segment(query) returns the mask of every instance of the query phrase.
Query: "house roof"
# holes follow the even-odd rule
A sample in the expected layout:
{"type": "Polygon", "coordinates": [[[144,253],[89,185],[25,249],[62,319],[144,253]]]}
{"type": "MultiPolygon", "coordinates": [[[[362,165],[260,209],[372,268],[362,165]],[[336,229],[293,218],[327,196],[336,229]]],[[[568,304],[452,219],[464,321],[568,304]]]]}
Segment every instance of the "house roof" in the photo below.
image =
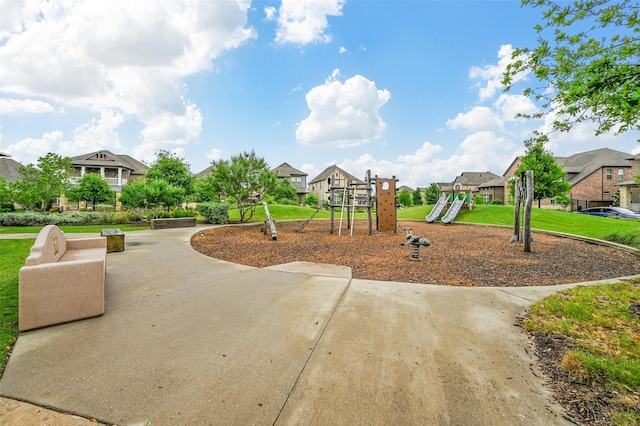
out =
{"type": "Polygon", "coordinates": [[[200,172],[195,175],[195,177],[199,179],[203,179],[207,177],[211,172],[213,168],[213,166],[211,165],[209,166],[200,172]]]}
{"type": "Polygon", "coordinates": [[[568,182],[574,185],[589,176],[596,171],[604,167],[632,167],[632,162],[629,158],[629,154],[624,152],[614,150],[607,148],[578,153],[568,157],[556,157],[557,163],[563,167],[568,176],[567,178],[568,182]]]}
{"type": "Polygon", "coordinates": [[[456,183],[467,186],[478,186],[488,181],[501,177],[490,172],[464,172],[453,181],[456,183]]]}
{"type": "Polygon", "coordinates": [[[483,188],[500,187],[504,187],[505,183],[505,179],[502,177],[498,177],[493,179],[492,179],[482,184],[478,185],[478,188],[483,188]]]}
{"type": "Polygon", "coordinates": [[[288,163],[284,162],[282,164],[275,168],[270,171],[277,173],[278,178],[284,178],[294,176],[307,176],[308,174],[295,168],[291,166],[288,163]]]}
{"type": "Polygon", "coordinates": [[[397,187],[397,192],[402,192],[400,191],[407,190],[408,192],[412,192],[416,191],[412,188],[406,185],[403,185],[398,188],[397,187]]]}
{"type": "Polygon", "coordinates": [[[128,155],[117,155],[107,150],[100,150],[97,151],[72,157],[72,165],[76,166],[95,167],[120,167],[131,170],[131,174],[144,174],[148,169],[149,167],[128,155]]]}
{"type": "Polygon", "coordinates": [[[19,172],[21,164],[13,159],[10,155],[0,152],[0,176],[4,178],[8,182],[14,182],[23,179],[19,172]]]}
{"type": "Polygon", "coordinates": [[[116,155],[121,161],[129,166],[132,170],[131,174],[138,174],[140,175],[145,174],[149,167],[143,163],[139,161],[128,155],[118,154],[116,155]]]}
{"type": "Polygon", "coordinates": [[[366,185],[366,183],[340,168],[334,165],[328,167],[308,183],[311,184],[325,180],[333,175],[336,170],[343,174],[347,179],[353,181],[359,185],[366,185]]]}

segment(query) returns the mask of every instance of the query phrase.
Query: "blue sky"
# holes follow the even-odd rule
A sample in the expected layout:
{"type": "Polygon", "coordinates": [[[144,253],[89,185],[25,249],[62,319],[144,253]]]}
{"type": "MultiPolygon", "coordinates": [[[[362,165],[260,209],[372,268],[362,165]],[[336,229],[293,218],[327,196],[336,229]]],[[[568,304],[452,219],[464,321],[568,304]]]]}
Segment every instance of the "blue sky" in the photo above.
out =
{"type": "MultiPolygon", "coordinates": [[[[215,161],[253,150],[273,167],[285,162],[309,174],[309,180],[333,163],[363,179],[366,169],[381,177],[397,176],[400,185],[427,186],[432,182],[451,181],[464,171],[489,171],[501,175],[514,158],[524,151],[523,142],[536,130],[544,130],[549,120],[527,121],[513,119],[516,112],[532,112],[537,107],[517,90],[505,94],[498,81],[514,47],[536,46],[535,24],[540,22],[540,10],[520,7],[520,1],[335,0],[231,1],[63,1],[53,2],[0,0],[0,150],[26,165],[50,151],[69,156],[105,149],[150,163],[158,149],[174,152],[186,159],[195,174],[215,161]]],[[[639,154],[638,133],[596,136],[587,124],[568,134],[553,134],[548,147],[557,157],[604,147],[639,154]]]]}

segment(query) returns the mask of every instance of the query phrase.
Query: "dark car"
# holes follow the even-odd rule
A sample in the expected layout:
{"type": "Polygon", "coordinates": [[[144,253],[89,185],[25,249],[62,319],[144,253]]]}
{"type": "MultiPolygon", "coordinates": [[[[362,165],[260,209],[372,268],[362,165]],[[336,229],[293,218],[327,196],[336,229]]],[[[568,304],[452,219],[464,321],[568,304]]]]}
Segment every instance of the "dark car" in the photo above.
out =
{"type": "Polygon", "coordinates": [[[631,210],[626,208],[616,207],[593,207],[595,208],[590,208],[576,211],[576,213],[608,217],[614,217],[636,219],[640,219],[640,214],[631,210]]]}

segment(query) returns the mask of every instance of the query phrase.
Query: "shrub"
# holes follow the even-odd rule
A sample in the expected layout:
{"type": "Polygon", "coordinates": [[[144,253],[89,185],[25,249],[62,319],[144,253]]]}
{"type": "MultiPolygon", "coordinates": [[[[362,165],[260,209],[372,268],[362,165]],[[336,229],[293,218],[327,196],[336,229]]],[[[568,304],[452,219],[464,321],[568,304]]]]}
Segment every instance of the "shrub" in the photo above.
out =
{"type": "Polygon", "coordinates": [[[210,203],[199,203],[197,206],[197,212],[202,216],[203,216],[208,223],[217,224],[223,224],[228,222],[229,214],[228,215],[229,207],[227,204],[215,203],[208,202],[210,203]]]}
{"type": "Polygon", "coordinates": [[[317,207],[318,203],[318,198],[315,194],[311,193],[310,193],[304,198],[303,203],[306,205],[313,207],[317,207]]]}
{"type": "Polygon", "coordinates": [[[181,207],[176,209],[171,212],[171,217],[176,218],[193,217],[197,216],[197,212],[192,209],[186,209],[181,207]]]}
{"type": "Polygon", "coordinates": [[[94,209],[95,211],[100,212],[113,212],[115,211],[115,207],[112,205],[107,205],[99,204],[94,207],[94,209]]]}
{"type": "Polygon", "coordinates": [[[493,205],[503,205],[503,200],[498,198],[491,200],[490,204],[493,205]]]}
{"type": "Polygon", "coordinates": [[[485,204],[484,203],[484,197],[479,195],[474,197],[474,204],[479,205],[485,204]]]}

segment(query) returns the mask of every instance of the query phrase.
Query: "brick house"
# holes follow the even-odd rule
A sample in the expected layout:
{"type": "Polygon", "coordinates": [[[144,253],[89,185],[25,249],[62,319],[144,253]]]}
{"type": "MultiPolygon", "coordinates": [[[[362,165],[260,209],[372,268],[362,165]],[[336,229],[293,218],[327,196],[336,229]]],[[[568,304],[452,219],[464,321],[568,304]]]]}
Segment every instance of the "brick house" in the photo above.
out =
{"type": "MultiPolygon", "coordinates": [[[[630,154],[606,148],[574,154],[568,157],[556,157],[556,161],[565,170],[565,178],[571,185],[570,197],[572,201],[572,211],[590,207],[607,206],[614,204],[614,197],[619,188],[620,184],[632,178],[632,160],[630,160],[630,154]]],[[[518,156],[503,175],[505,184],[505,194],[508,194],[508,182],[515,177],[515,171],[522,162],[518,156]]],[[[553,199],[542,199],[540,205],[544,208],[560,208],[553,199]]]]}
{"type": "Polygon", "coordinates": [[[640,154],[628,158],[632,161],[631,178],[618,184],[620,192],[620,197],[619,202],[621,207],[625,207],[635,211],[640,211],[640,186],[638,180],[640,180],[640,154]]]}
{"type": "Polygon", "coordinates": [[[287,163],[285,162],[270,171],[277,174],[278,179],[288,179],[293,187],[296,188],[298,197],[298,202],[302,204],[304,197],[308,194],[306,181],[308,174],[292,167],[287,163]]]}
{"type": "Polygon", "coordinates": [[[505,200],[505,191],[504,178],[499,176],[495,178],[478,185],[478,195],[482,196],[484,204],[488,204],[492,201],[497,200],[501,200],[504,204],[505,200]]]}

